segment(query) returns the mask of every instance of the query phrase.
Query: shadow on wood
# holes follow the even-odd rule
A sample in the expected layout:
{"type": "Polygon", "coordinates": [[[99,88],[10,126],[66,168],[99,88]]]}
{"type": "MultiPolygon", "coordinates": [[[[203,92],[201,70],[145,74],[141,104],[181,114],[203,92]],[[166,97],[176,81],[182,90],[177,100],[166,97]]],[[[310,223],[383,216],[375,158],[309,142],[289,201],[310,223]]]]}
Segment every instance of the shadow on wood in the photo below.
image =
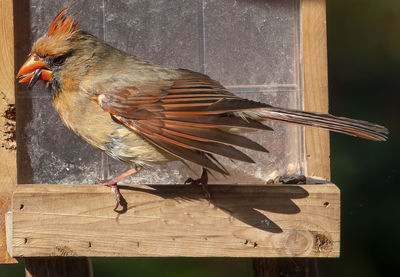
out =
{"type": "MultiPolygon", "coordinates": [[[[308,197],[308,192],[301,187],[296,185],[276,186],[234,186],[230,185],[214,186],[209,187],[211,195],[210,203],[225,212],[229,215],[253,227],[271,232],[279,233],[283,230],[274,222],[258,210],[282,214],[295,214],[300,212],[300,208],[291,199],[298,199],[308,197]],[[263,198],[257,197],[263,194],[263,198]]],[[[149,186],[151,189],[126,186],[119,186],[122,192],[125,190],[140,191],[153,194],[166,199],[175,199],[176,201],[185,200],[198,200],[204,198],[201,189],[182,185],[158,185],[156,186],[149,186]]],[[[119,213],[124,213],[135,207],[135,203],[127,203],[125,199],[122,209],[119,213]]]]}
{"type": "Polygon", "coordinates": [[[13,196],[13,206],[8,218],[10,229],[7,233],[9,249],[14,256],[184,256],[281,257],[334,257],[339,254],[340,236],[339,230],[340,208],[340,192],[334,184],[312,185],[290,185],[250,186],[216,185],[209,186],[212,197],[210,202],[205,199],[201,188],[188,185],[148,186],[142,185],[124,186],[122,192],[127,201],[126,210],[122,213],[114,212],[115,200],[110,188],[99,185],[19,185],[13,196]]]}

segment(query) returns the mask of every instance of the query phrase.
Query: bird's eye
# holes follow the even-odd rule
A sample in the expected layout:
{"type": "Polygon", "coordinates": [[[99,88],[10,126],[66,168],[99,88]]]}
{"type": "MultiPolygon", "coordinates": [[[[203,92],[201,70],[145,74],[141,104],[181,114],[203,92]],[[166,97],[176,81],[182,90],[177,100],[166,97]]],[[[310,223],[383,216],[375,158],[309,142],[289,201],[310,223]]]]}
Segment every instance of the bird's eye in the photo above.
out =
{"type": "Polygon", "coordinates": [[[58,56],[54,58],[53,57],[52,63],[56,65],[60,65],[63,64],[67,56],[68,55],[62,55],[58,56]]]}

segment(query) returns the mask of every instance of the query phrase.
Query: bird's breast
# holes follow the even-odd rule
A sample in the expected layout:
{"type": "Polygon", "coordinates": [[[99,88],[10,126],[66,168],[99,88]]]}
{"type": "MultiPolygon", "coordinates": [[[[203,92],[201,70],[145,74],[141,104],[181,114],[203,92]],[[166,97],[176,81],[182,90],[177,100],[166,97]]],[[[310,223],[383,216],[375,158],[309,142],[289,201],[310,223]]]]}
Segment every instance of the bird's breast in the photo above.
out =
{"type": "Polygon", "coordinates": [[[104,111],[99,105],[92,101],[83,93],[71,91],[64,91],[53,98],[53,104],[60,116],[62,122],[79,136],[93,146],[105,152],[112,157],[129,163],[144,164],[155,164],[167,162],[172,159],[169,155],[161,151],[146,141],[140,136],[120,123],[115,121],[108,112],[104,111]]]}

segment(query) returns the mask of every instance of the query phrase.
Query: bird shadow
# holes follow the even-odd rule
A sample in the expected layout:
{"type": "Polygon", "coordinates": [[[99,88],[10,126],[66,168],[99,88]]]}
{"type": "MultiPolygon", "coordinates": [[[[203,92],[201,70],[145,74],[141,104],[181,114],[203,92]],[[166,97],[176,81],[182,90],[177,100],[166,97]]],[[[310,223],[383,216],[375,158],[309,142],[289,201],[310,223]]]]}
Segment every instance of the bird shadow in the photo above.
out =
{"type": "MultiPolygon", "coordinates": [[[[209,200],[209,204],[223,211],[232,217],[244,223],[256,228],[273,233],[280,233],[284,231],[277,224],[264,214],[266,212],[282,214],[298,214],[301,210],[292,199],[299,199],[308,197],[309,193],[299,185],[209,185],[209,189],[211,196],[209,200]]],[[[119,185],[122,195],[124,190],[149,193],[165,199],[172,199],[177,201],[188,200],[199,200],[206,199],[201,188],[193,185],[149,185],[146,187],[135,187],[124,185],[119,185]]],[[[136,205],[128,203],[124,197],[120,203],[121,208],[115,211],[121,215],[136,207],[136,205]]]]}

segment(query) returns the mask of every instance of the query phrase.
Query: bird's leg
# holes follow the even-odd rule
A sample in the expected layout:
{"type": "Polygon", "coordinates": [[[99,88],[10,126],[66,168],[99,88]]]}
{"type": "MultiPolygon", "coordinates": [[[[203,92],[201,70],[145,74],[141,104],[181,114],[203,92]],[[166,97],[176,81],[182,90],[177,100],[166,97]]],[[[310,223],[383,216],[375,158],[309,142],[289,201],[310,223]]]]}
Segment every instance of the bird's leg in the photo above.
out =
{"type": "Polygon", "coordinates": [[[202,174],[200,178],[195,180],[191,178],[188,178],[185,182],[184,184],[199,185],[201,185],[204,192],[206,198],[209,199],[211,198],[210,192],[208,190],[208,177],[207,168],[206,170],[203,166],[202,173],[202,174]]]}
{"type": "Polygon", "coordinates": [[[131,175],[139,172],[142,168],[141,166],[135,165],[135,166],[119,175],[116,176],[108,180],[97,180],[96,183],[104,185],[110,187],[115,195],[115,196],[117,203],[117,208],[119,203],[120,204],[123,198],[119,190],[117,183],[122,179],[131,175]]]}

